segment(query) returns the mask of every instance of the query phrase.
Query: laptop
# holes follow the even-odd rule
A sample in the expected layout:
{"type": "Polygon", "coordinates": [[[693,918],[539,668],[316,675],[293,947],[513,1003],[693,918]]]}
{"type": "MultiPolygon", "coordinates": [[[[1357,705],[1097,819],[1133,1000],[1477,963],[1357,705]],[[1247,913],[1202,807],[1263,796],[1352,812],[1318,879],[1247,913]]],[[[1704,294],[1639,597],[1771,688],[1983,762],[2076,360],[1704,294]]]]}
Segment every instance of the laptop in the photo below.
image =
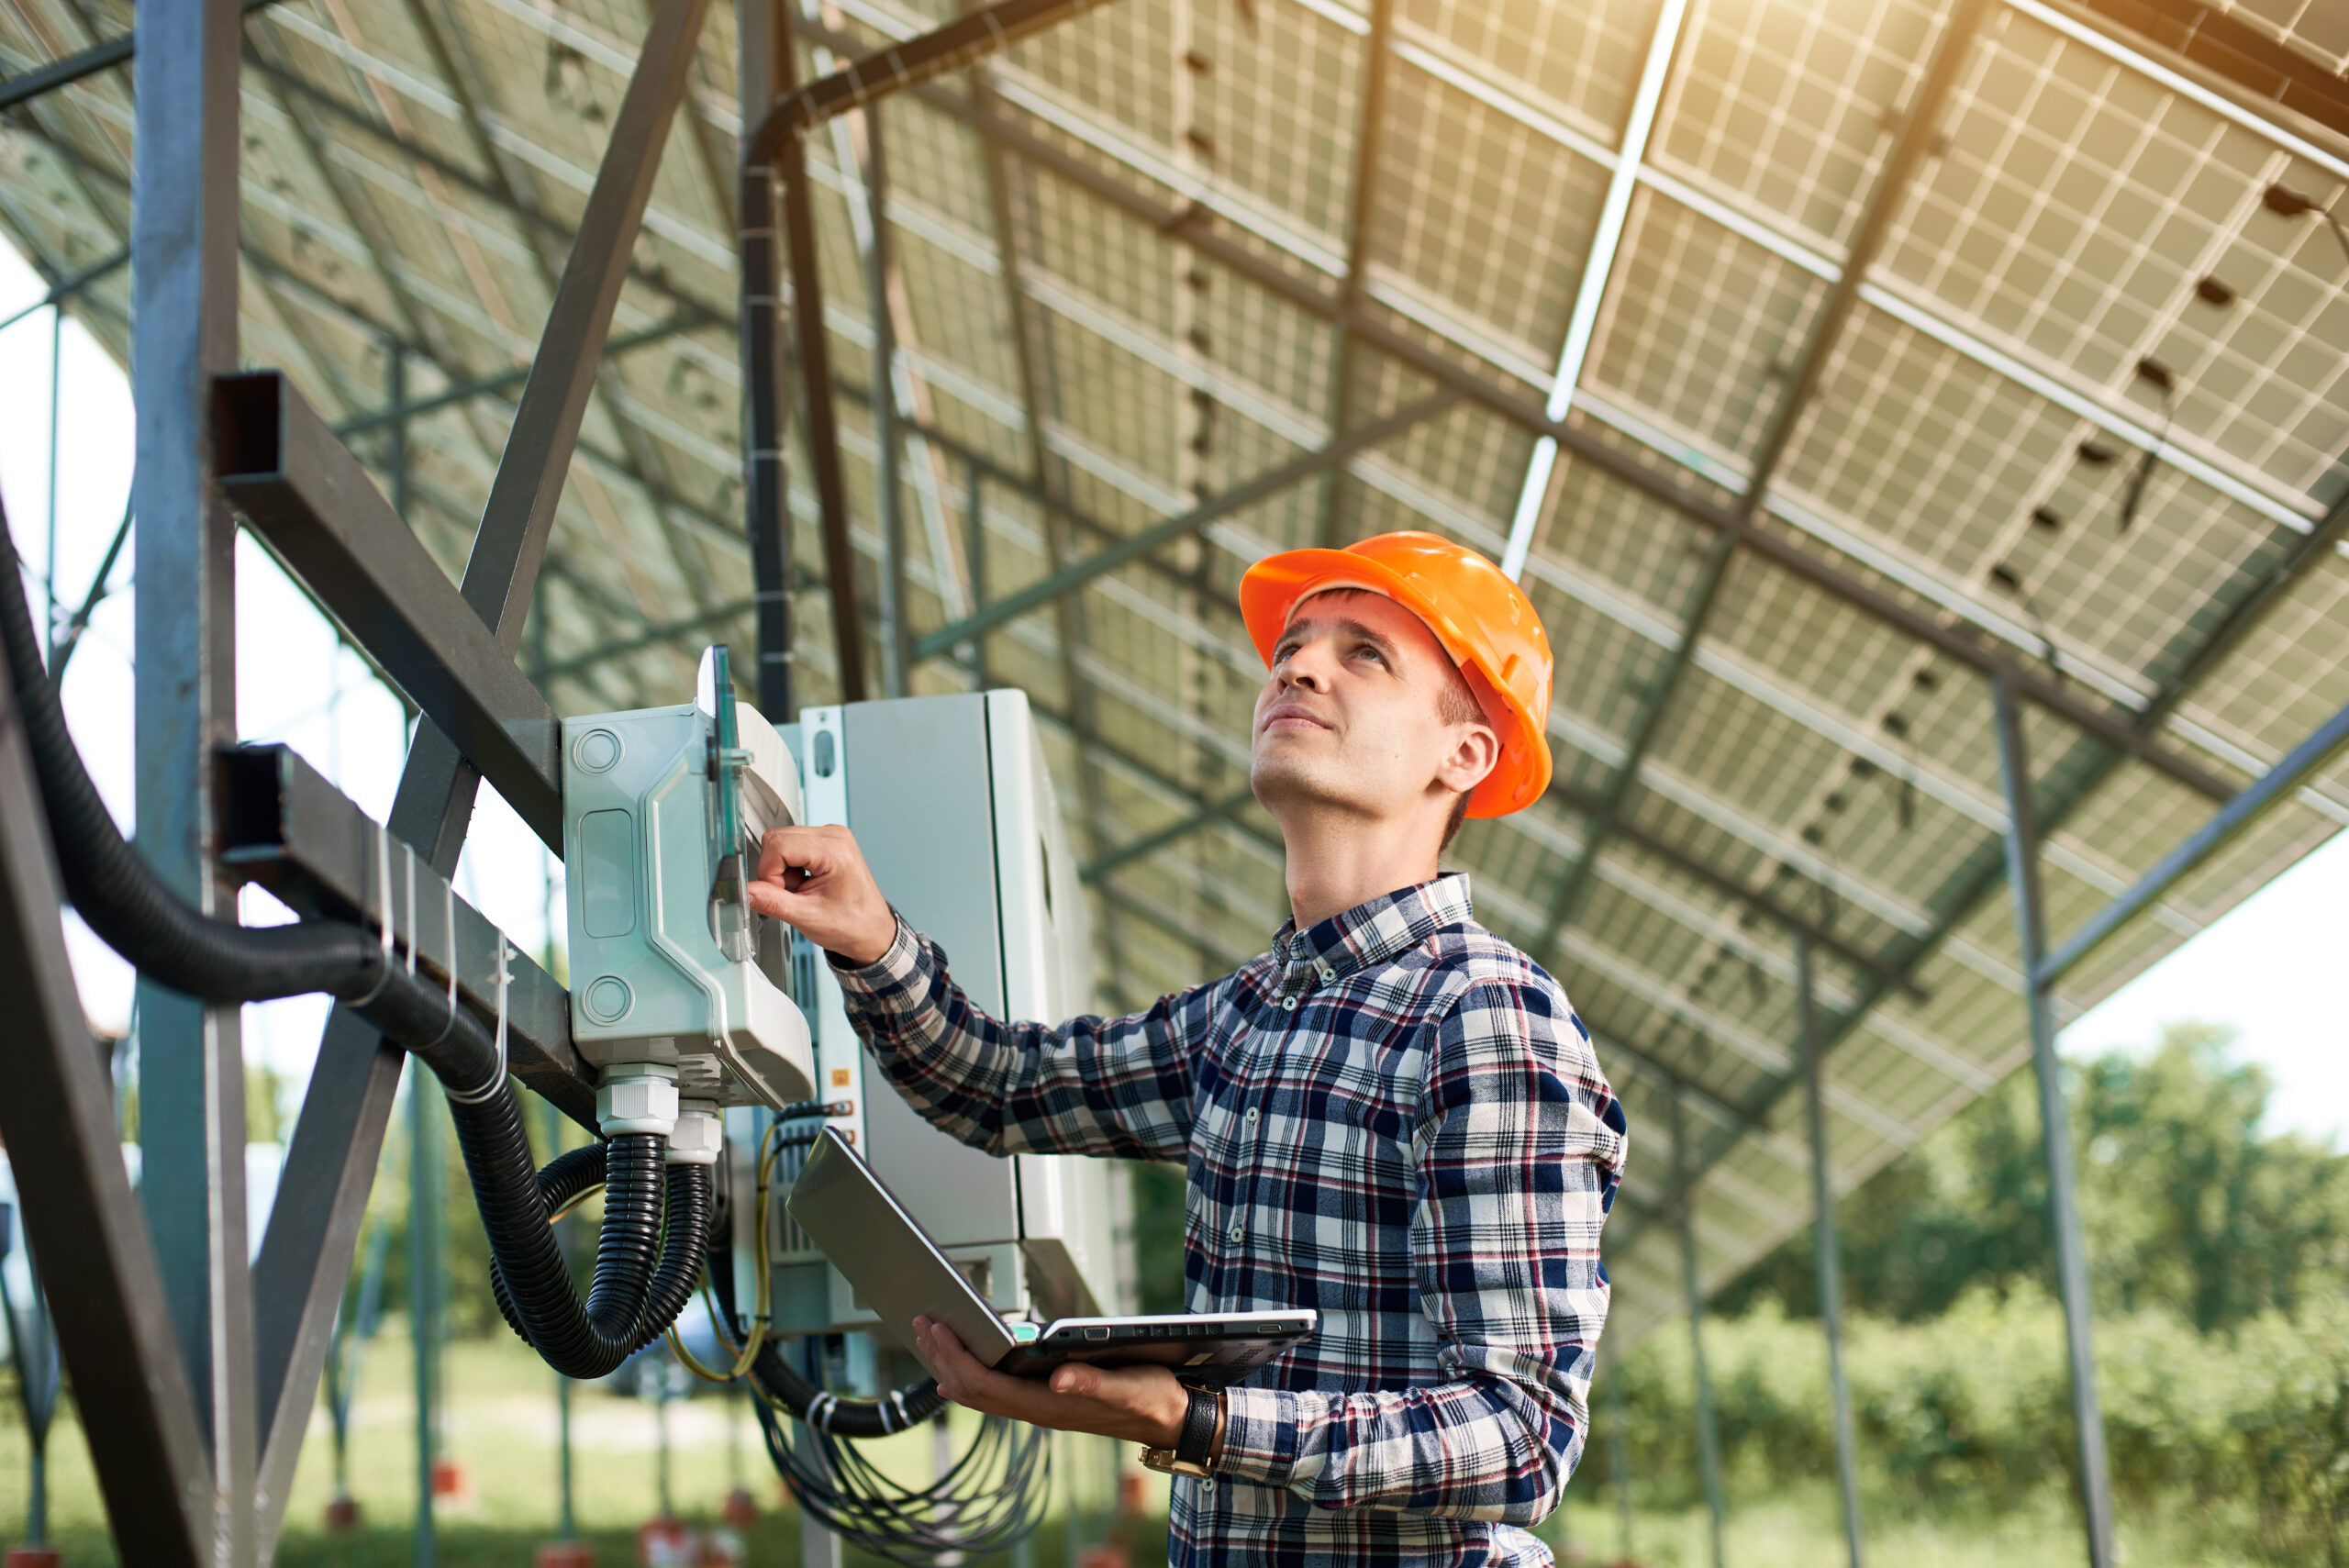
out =
{"type": "Polygon", "coordinates": [[[1006,1322],[936,1245],[925,1230],[836,1129],[820,1133],[785,1200],[786,1210],[906,1348],[914,1346],[913,1319],[921,1315],[947,1324],[980,1362],[1014,1375],[1041,1377],[1064,1362],[1082,1361],[1109,1366],[1162,1364],[1188,1380],[1213,1385],[1235,1382],[1315,1333],[1319,1317],[1312,1308],[1248,1313],[1068,1318],[1042,1326],[1006,1322]]]}

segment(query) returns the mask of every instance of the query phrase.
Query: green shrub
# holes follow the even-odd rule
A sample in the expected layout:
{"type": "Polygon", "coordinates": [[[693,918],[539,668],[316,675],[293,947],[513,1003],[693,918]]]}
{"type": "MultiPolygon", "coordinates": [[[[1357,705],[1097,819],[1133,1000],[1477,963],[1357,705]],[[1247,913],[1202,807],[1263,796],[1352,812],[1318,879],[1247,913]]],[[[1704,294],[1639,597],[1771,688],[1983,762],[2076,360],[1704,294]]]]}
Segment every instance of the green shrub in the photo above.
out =
{"type": "MultiPolygon", "coordinates": [[[[2335,1298],[2291,1318],[2269,1313],[2226,1335],[2199,1335],[2181,1318],[2154,1311],[2107,1318],[2096,1326],[2099,1372],[2115,1495],[2125,1512],[2183,1500],[2249,1510],[2263,1554],[2278,1562],[2349,1562],[2349,1306],[2335,1298]]],[[[1848,1325],[1846,1358],[1865,1488],[1902,1509],[1953,1512],[2011,1509],[2076,1486],[2070,1387],[2060,1313],[2044,1294],[2025,1285],[2001,1295],[1971,1290],[1930,1321],[1905,1324],[1862,1317],[1848,1325]]],[[[1706,1319],[1706,1351],[1732,1496],[1751,1498],[1833,1473],[1833,1438],[1821,1329],[1765,1303],[1737,1318],[1706,1319]]],[[[1693,1363],[1685,1327],[1655,1333],[1605,1375],[1622,1378],[1629,1468],[1638,1506],[1666,1510],[1698,1502],[1693,1363]]],[[[1610,1482],[1609,1397],[1597,1400],[1589,1480],[1610,1482]]]]}

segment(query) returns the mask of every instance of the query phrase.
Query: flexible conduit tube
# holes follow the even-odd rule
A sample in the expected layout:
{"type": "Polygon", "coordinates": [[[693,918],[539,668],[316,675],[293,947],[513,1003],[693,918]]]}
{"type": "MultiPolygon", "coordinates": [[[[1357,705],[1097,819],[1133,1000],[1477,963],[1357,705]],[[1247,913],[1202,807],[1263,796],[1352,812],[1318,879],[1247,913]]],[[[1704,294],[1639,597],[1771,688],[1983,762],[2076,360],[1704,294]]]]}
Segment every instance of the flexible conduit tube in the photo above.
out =
{"type": "MultiPolygon", "coordinates": [[[[358,927],[330,921],[251,929],[209,917],[183,900],[122,838],[81,762],[43,663],[12,547],[13,583],[0,592],[0,633],[68,897],[85,921],[116,951],[156,982],[211,1003],[245,1002],[320,991],[337,996],[425,1063],[451,1092],[450,1106],[479,1209],[521,1334],[554,1369],[574,1377],[603,1376],[674,1318],[690,1291],[690,1281],[654,1292],[654,1251],[663,1212],[663,1140],[646,1134],[615,1139],[606,1156],[607,1212],[590,1301],[581,1305],[550,1227],[550,1214],[495,1039],[477,1017],[413,974],[386,964],[380,939],[358,927]],[[667,1315],[652,1316],[657,1293],[667,1315]]],[[[705,1181],[702,1199],[671,1214],[673,1243],[697,1264],[706,1243],[709,1205],[705,1181]]]]}

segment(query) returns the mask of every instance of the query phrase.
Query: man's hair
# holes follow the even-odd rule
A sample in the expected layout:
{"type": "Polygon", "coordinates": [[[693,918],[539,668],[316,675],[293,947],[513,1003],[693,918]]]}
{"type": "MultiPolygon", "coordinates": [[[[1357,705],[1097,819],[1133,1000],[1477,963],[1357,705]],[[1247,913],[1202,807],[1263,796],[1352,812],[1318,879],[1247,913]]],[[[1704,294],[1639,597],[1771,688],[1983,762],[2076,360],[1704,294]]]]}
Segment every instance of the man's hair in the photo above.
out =
{"type": "MultiPolygon", "coordinates": [[[[1458,665],[1452,663],[1447,654],[1443,666],[1447,678],[1437,695],[1439,719],[1447,726],[1467,723],[1490,723],[1488,718],[1458,665]]],[[[1464,825],[1472,791],[1462,792],[1455,800],[1440,845],[1440,852],[1448,848],[1464,825]]],[[[1381,596],[1365,588],[1338,587],[1308,595],[1308,599],[1328,596],[1381,596]]],[[[1290,611],[1292,618],[1297,614],[1297,606],[1290,611]]]]}

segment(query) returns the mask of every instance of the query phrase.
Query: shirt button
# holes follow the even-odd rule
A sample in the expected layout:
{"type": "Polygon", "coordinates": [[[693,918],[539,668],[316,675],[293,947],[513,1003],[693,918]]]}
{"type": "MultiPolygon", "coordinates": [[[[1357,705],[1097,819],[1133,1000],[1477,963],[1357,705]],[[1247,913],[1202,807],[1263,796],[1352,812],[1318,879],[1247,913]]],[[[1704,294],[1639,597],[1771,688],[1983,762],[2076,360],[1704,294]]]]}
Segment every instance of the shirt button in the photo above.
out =
{"type": "Polygon", "coordinates": [[[1251,1106],[1244,1111],[1243,1121],[1252,1126],[1258,1122],[1260,1118],[1260,1112],[1258,1107],[1251,1106]]]}
{"type": "Polygon", "coordinates": [[[1324,967],[1319,971],[1320,980],[1325,984],[1332,982],[1337,978],[1333,968],[1324,967]]]}
{"type": "Polygon", "coordinates": [[[1199,1481],[1199,1488],[1202,1493],[1211,1496],[1217,1489],[1213,1478],[1204,1478],[1199,1481]]]}
{"type": "Polygon", "coordinates": [[[1287,1012],[1294,1012],[1297,1006],[1297,999],[1294,996],[1283,997],[1282,1006],[1284,1010],[1287,1012]]]}
{"type": "Polygon", "coordinates": [[[1241,1240],[1243,1235],[1244,1226],[1240,1223],[1234,1223],[1230,1228],[1228,1233],[1228,1240],[1231,1242],[1236,1244],[1241,1240]]]}

